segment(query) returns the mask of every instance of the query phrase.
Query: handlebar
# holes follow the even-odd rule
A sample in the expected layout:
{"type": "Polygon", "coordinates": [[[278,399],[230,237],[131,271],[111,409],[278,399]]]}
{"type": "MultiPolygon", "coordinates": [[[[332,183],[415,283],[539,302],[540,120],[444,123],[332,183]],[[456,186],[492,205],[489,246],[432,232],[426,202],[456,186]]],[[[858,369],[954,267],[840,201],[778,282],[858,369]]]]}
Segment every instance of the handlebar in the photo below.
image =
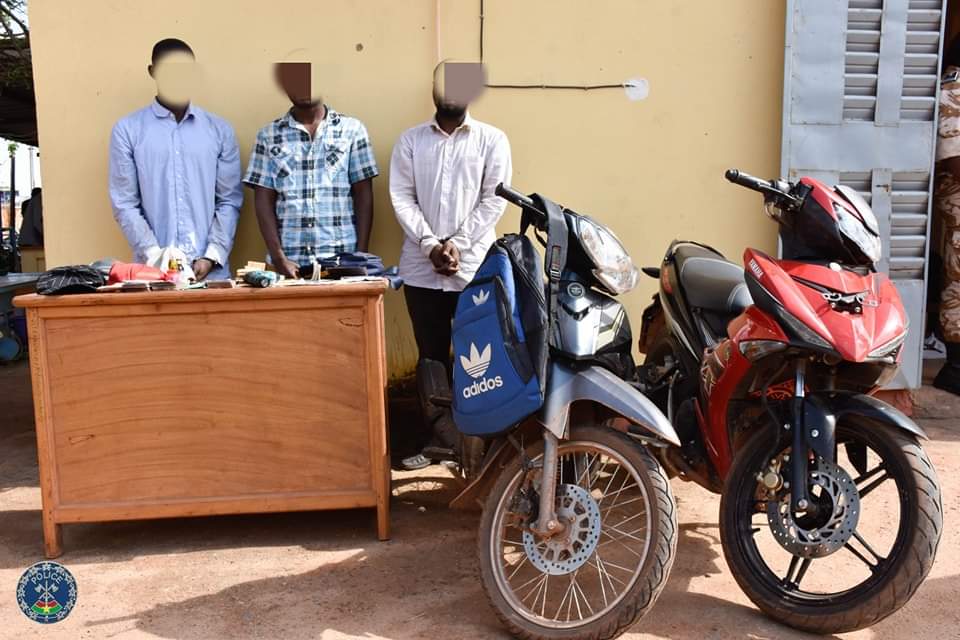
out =
{"type": "Polygon", "coordinates": [[[778,191],[771,182],[766,181],[748,174],[737,169],[728,169],[725,173],[726,179],[731,182],[759,192],[763,192],[778,191]]]}
{"type": "Polygon", "coordinates": [[[793,189],[793,185],[782,180],[767,181],[748,174],[737,169],[728,169],[725,173],[726,179],[733,183],[764,194],[766,201],[775,203],[781,207],[795,207],[800,204],[801,200],[793,189]]]}
{"type": "Polygon", "coordinates": [[[495,194],[520,207],[535,208],[536,206],[533,200],[527,196],[515,190],[509,185],[503,183],[499,183],[495,190],[495,194]]]}
{"type": "Polygon", "coordinates": [[[521,222],[521,230],[525,230],[527,225],[531,225],[536,229],[542,231],[546,231],[548,226],[548,216],[545,210],[540,208],[544,205],[539,201],[539,196],[535,199],[523,194],[504,183],[499,183],[495,190],[495,194],[522,209],[521,222]]]}

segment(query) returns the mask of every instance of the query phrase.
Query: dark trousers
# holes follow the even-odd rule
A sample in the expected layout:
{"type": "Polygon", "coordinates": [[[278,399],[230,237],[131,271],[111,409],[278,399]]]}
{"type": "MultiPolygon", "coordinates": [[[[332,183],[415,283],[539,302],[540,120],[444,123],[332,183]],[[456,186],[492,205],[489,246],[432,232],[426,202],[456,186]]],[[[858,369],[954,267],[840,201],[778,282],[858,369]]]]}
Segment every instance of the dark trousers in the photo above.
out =
{"type": "MultiPolygon", "coordinates": [[[[459,293],[404,285],[403,289],[418,349],[418,362],[433,360],[442,363],[446,371],[446,382],[450,381],[451,367],[451,342],[452,324],[459,293]]],[[[458,434],[453,424],[449,408],[435,405],[430,401],[431,396],[442,390],[436,387],[438,380],[427,371],[417,367],[417,382],[422,422],[426,431],[420,439],[420,447],[432,442],[436,446],[451,448],[456,446],[458,434]]]]}
{"type": "Polygon", "coordinates": [[[451,326],[460,292],[454,292],[416,287],[405,285],[403,288],[419,354],[418,360],[430,359],[440,361],[449,369],[451,346],[451,326]]]}

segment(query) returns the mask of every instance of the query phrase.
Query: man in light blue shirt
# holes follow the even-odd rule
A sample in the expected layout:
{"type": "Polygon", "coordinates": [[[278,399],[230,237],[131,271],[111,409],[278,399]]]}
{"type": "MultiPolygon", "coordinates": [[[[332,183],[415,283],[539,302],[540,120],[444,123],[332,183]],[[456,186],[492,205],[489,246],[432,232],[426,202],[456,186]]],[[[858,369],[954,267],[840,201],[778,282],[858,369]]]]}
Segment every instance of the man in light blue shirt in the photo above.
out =
{"type": "Polygon", "coordinates": [[[113,128],[110,147],[109,190],[115,217],[133,251],[134,262],[156,265],[165,249],[174,248],[184,253],[198,280],[230,278],[229,258],[243,197],[238,145],[232,127],[225,121],[189,102],[195,78],[194,55],[187,43],[177,39],[164,39],[154,46],[148,71],[157,83],[158,95],[152,104],[119,120],[113,128]]]}

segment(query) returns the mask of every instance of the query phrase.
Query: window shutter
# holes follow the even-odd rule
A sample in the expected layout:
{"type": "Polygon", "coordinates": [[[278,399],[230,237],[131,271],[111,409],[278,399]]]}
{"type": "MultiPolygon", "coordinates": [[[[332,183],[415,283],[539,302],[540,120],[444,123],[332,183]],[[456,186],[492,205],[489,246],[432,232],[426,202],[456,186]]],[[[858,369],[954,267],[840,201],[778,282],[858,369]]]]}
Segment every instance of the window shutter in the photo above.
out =
{"type": "Polygon", "coordinates": [[[901,119],[908,120],[933,121],[936,109],[939,79],[939,64],[941,5],[943,0],[910,0],[908,8],[901,108],[901,119]]]}
{"type": "Polygon", "coordinates": [[[882,0],[850,0],[847,12],[847,25],[845,54],[843,118],[853,120],[873,120],[876,106],[881,33],[882,0]]]}
{"type": "MultiPolygon", "coordinates": [[[[929,204],[930,172],[897,172],[890,174],[889,225],[881,225],[882,234],[887,226],[883,262],[880,266],[894,280],[923,280],[927,246],[927,234],[929,204]]],[[[840,172],[838,183],[854,189],[873,207],[874,172],[840,172]]]]}
{"type": "Polygon", "coordinates": [[[923,329],[925,318],[929,224],[932,189],[944,0],[850,0],[846,2],[817,0],[788,0],[783,103],[782,174],[792,181],[805,174],[831,184],[844,184],[858,191],[871,204],[880,228],[884,256],[877,268],[887,272],[899,290],[910,321],[900,374],[893,387],[916,387],[920,385],[923,329]]]}

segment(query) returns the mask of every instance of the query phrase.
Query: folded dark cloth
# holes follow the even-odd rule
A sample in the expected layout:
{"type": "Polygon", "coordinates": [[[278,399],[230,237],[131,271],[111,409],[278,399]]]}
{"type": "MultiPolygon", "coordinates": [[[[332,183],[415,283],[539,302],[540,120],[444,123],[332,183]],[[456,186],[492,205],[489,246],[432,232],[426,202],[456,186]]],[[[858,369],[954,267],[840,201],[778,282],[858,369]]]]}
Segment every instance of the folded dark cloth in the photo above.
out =
{"type": "MultiPolygon", "coordinates": [[[[326,269],[341,267],[357,267],[365,269],[365,274],[369,276],[380,276],[387,279],[392,289],[399,289],[404,281],[398,276],[398,270],[396,266],[386,268],[381,257],[375,254],[357,251],[340,253],[327,258],[322,258],[318,261],[322,267],[326,269]]],[[[301,276],[303,273],[303,268],[301,268],[301,276]]]]}
{"type": "Polygon", "coordinates": [[[381,258],[373,253],[359,252],[348,252],[340,253],[328,258],[321,258],[319,261],[322,267],[326,268],[337,267],[359,267],[366,268],[366,275],[380,275],[384,270],[384,264],[381,258]]]}
{"type": "Polygon", "coordinates": [[[42,274],[37,281],[36,290],[39,295],[54,295],[96,292],[97,288],[103,285],[107,282],[99,270],[87,265],[73,265],[53,268],[42,274]]]}

